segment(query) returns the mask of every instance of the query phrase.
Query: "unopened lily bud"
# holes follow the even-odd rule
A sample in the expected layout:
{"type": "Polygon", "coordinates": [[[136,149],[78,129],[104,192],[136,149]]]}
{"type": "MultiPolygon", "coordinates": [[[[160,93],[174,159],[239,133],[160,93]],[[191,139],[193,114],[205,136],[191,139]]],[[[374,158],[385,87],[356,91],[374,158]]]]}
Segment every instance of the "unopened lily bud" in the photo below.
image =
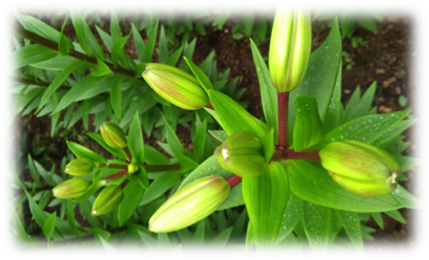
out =
{"type": "Polygon", "coordinates": [[[86,158],[77,158],[66,165],[65,172],[65,173],[76,176],[85,176],[91,174],[95,166],[96,166],[95,163],[90,160],[86,158]]]}
{"type": "Polygon", "coordinates": [[[115,148],[123,148],[127,146],[127,141],[126,136],[123,130],[116,124],[112,122],[105,122],[101,125],[100,130],[101,134],[104,140],[110,147],[115,148]]]}
{"type": "Polygon", "coordinates": [[[134,164],[129,164],[128,167],[128,173],[132,174],[133,173],[137,171],[138,171],[138,166],[134,164]]]}
{"type": "Polygon", "coordinates": [[[91,214],[96,216],[108,213],[114,209],[120,204],[122,200],[124,195],[121,187],[117,185],[111,185],[104,188],[97,197],[95,201],[94,202],[91,214]]]}
{"type": "Polygon", "coordinates": [[[385,151],[372,145],[352,140],[348,140],[343,142],[334,142],[330,143],[320,150],[319,154],[322,166],[326,169],[334,180],[344,188],[354,194],[364,197],[376,197],[390,194],[396,187],[396,178],[400,173],[400,167],[393,157],[385,151]]]}
{"type": "Polygon", "coordinates": [[[213,175],[193,181],[179,190],[172,196],[154,213],[149,221],[149,230],[158,233],[162,233],[171,232],[182,229],[195,223],[205,218],[216,210],[228,196],[230,192],[230,188],[225,179],[217,175],[213,175]]]}
{"type": "Polygon", "coordinates": [[[90,181],[80,178],[74,178],[65,181],[56,186],[52,189],[53,194],[56,198],[63,199],[72,199],[77,198],[83,194],[88,188],[91,184],[90,181]]]}
{"type": "Polygon", "coordinates": [[[269,69],[273,85],[279,92],[288,92],[293,90],[301,83],[307,68],[311,50],[312,33],[311,24],[311,18],[309,13],[301,10],[295,11],[284,9],[279,9],[276,13],[274,20],[270,43],[269,56],[269,69]]]}
{"type": "Polygon", "coordinates": [[[217,147],[214,154],[221,166],[225,169],[241,177],[253,177],[258,176],[263,173],[263,168],[265,165],[265,159],[262,152],[262,145],[259,139],[255,137],[248,131],[240,131],[228,137],[223,144],[217,147]]]}
{"type": "Polygon", "coordinates": [[[196,78],[184,71],[175,67],[166,64],[148,63],[145,70],[142,75],[145,80],[156,93],[169,102],[185,110],[194,110],[202,108],[208,104],[209,100],[208,96],[196,78]]]}

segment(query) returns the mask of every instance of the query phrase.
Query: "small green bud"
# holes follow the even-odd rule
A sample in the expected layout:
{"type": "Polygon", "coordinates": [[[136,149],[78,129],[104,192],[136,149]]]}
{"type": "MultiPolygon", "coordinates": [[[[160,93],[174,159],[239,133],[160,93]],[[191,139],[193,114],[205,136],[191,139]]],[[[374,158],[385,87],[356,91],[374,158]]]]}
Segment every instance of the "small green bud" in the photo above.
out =
{"type": "Polygon", "coordinates": [[[137,171],[138,171],[138,166],[133,164],[129,164],[128,167],[128,173],[132,174],[133,173],[137,171]]]}
{"type": "Polygon", "coordinates": [[[348,140],[343,142],[334,142],[330,143],[320,150],[319,154],[322,166],[326,169],[334,180],[344,188],[354,194],[364,197],[377,197],[389,194],[396,188],[396,177],[400,175],[400,167],[393,157],[385,151],[372,145],[352,140],[348,140]]]}
{"type": "Polygon", "coordinates": [[[149,221],[149,230],[158,233],[163,233],[176,231],[191,225],[205,218],[216,210],[228,196],[230,192],[230,188],[227,182],[221,176],[213,175],[193,181],[179,190],[172,196],[154,213],[149,221]]]}
{"type": "Polygon", "coordinates": [[[123,130],[116,124],[112,122],[105,122],[101,125],[100,129],[101,135],[102,135],[104,140],[110,147],[115,148],[123,148],[127,147],[127,141],[126,136],[123,130]]]}
{"type": "Polygon", "coordinates": [[[86,158],[77,158],[66,165],[65,172],[66,173],[75,176],[85,176],[91,174],[95,166],[96,166],[95,163],[90,160],[86,158]]]}
{"type": "Polygon", "coordinates": [[[301,10],[297,11],[293,11],[284,9],[279,9],[276,13],[274,20],[270,43],[269,56],[269,69],[273,85],[279,92],[288,92],[293,90],[301,83],[307,68],[311,50],[312,33],[311,24],[311,18],[309,13],[301,10]]]}
{"type": "Polygon", "coordinates": [[[52,189],[53,194],[56,198],[63,199],[72,199],[77,198],[83,194],[88,188],[91,184],[90,181],[80,178],[74,178],[65,181],[56,186],[52,189]]]}
{"type": "Polygon", "coordinates": [[[156,93],[169,102],[185,110],[196,110],[204,107],[209,103],[209,99],[206,93],[196,78],[184,71],[175,67],[165,64],[149,63],[146,65],[146,69],[142,74],[144,79],[156,93]]]}
{"type": "Polygon", "coordinates": [[[263,168],[265,165],[265,159],[262,152],[262,145],[259,139],[255,137],[248,131],[240,131],[228,137],[223,144],[217,147],[214,154],[221,166],[225,169],[241,177],[253,177],[258,176],[263,173],[263,168]]]}
{"type": "Polygon", "coordinates": [[[111,185],[104,188],[97,197],[93,205],[91,215],[95,215],[96,216],[108,213],[114,209],[120,204],[122,200],[124,195],[121,187],[117,185],[111,185]]]}

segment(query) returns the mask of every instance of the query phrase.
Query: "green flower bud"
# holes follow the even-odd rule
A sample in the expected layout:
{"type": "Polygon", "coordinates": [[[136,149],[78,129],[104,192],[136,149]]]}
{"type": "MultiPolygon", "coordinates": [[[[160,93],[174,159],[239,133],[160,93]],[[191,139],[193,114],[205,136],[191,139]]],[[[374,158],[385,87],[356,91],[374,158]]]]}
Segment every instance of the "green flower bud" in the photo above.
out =
{"type": "Polygon", "coordinates": [[[230,192],[230,188],[227,182],[221,176],[213,175],[193,181],[179,190],[172,196],[154,213],[149,221],[149,230],[158,233],[163,233],[176,231],[191,225],[205,218],[216,210],[228,196],[230,192]]]}
{"type": "Polygon", "coordinates": [[[102,135],[104,140],[110,147],[115,148],[123,148],[127,147],[127,141],[126,136],[123,130],[116,124],[112,122],[105,122],[101,125],[100,129],[101,135],[102,135]]]}
{"type": "Polygon", "coordinates": [[[56,198],[63,199],[72,199],[77,198],[83,194],[88,188],[91,184],[90,181],[80,178],[74,178],[65,181],[56,186],[52,189],[53,194],[56,198]]]}
{"type": "Polygon", "coordinates": [[[67,164],[65,169],[65,173],[76,176],[85,176],[91,174],[95,166],[96,166],[95,163],[90,160],[86,158],[79,158],[72,161],[68,164],[67,164]]]}
{"type": "Polygon", "coordinates": [[[396,187],[396,177],[400,175],[400,167],[393,157],[385,151],[372,145],[352,140],[348,140],[343,142],[334,142],[330,143],[320,150],[319,154],[322,166],[326,169],[334,180],[344,188],[354,194],[364,197],[376,197],[386,195],[392,192],[396,187]]]}
{"type": "Polygon", "coordinates": [[[132,174],[133,173],[137,171],[138,171],[138,166],[133,164],[129,164],[128,167],[128,173],[132,174]]]}
{"type": "Polygon", "coordinates": [[[281,92],[289,92],[296,88],[301,83],[307,68],[311,50],[312,33],[311,24],[311,19],[310,14],[301,10],[297,11],[293,11],[284,9],[279,9],[276,13],[274,20],[270,44],[269,55],[269,66],[272,82],[275,88],[281,92]]]}
{"type": "Polygon", "coordinates": [[[262,145],[259,139],[253,136],[250,132],[244,131],[240,131],[228,137],[223,144],[217,147],[214,154],[221,166],[225,169],[241,177],[253,177],[258,176],[263,173],[263,168],[265,165],[265,159],[262,152],[262,145]]]}
{"type": "Polygon", "coordinates": [[[146,69],[142,74],[144,79],[156,93],[169,102],[185,110],[196,110],[204,107],[209,103],[209,99],[206,93],[196,78],[184,71],[175,67],[164,64],[153,63],[149,63],[146,65],[146,69]]]}
{"type": "Polygon", "coordinates": [[[91,215],[95,215],[96,216],[108,213],[114,209],[120,204],[122,200],[124,195],[121,187],[117,185],[111,185],[104,188],[97,197],[93,205],[91,215]]]}

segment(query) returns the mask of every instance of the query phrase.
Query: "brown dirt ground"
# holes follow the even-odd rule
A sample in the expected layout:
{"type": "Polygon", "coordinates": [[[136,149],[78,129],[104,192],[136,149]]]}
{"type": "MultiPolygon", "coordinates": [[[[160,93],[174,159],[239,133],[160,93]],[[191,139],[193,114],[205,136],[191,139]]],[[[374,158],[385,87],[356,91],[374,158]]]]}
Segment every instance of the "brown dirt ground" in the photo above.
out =
{"type": "MultiPolygon", "coordinates": [[[[414,57],[410,33],[411,25],[408,17],[393,14],[385,17],[383,22],[377,24],[378,34],[374,34],[364,29],[358,27],[355,31],[353,36],[359,36],[369,42],[364,46],[353,48],[349,39],[343,40],[343,50],[349,53],[355,64],[351,70],[346,70],[343,64],[343,92],[342,101],[346,105],[353,90],[359,85],[364,92],[373,81],[377,81],[377,96],[373,105],[378,107],[379,113],[395,111],[403,109],[398,103],[398,96],[403,95],[407,98],[408,104],[415,93],[415,86],[412,81],[412,66],[414,57]]],[[[219,73],[230,67],[230,79],[239,76],[237,88],[247,88],[242,100],[249,101],[248,111],[259,118],[263,117],[258,81],[252,57],[249,40],[245,38],[241,40],[232,40],[231,31],[238,19],[233,17],[225,25],[223,30],[214,30],[211,26],[206,26],[207,36],[199,35],[194,55],[194,62],[198,65],[214,49],[219,73]]],[[[47,116],[39,118],[31,114],[24,117],[19,117],[16,124],[18,129],[21,133],[27,132],[27,150],[31,150],[34,145],[36,136],[39,135],[42,144],[47,145],[54,144],[53,147],[34,159],[38,160],[45,156],[50,157],[58,166],[62,158],[66,154],[67,148],[64,138],[58,136],[50,137],[51,120],[47,116]]],[[[413,234],[416,228],[416,224],[412,219],[416,211],[405,209],[400,210],[408,224],[401,223],[384,215],[385,229],[380,229],[371,218],[367,225],[376,229],[373,235],[375,242],[365,242],[368,249],[376,249],[375,245],[381,244],[394,243],[401,247],[413,244],[413,234]]],[[[322,30],[313,32],[313,50],[317,48],[325,39],[329,29],[321,22],[322,30]]],[[[192,150],[192,145],[188,129],[178,126],[177,133],[185,148],[192,150]]],[[[414,193],[415,181],[418,175],[416,170],[404,174],[411,180],[402,184],[414,193]]],[[[419,131],[419,122],[406,132],[406,141],[413,140],[414,131],[419,131]]],[[[127,51],[135,58],[134,44],[131,37],[127,44],[127,51]]],[[[266,42],[259,47],[263,56],[268,55],[269,44],[266,42]]],[[[416,141],[406,150],[405,154],[413,155],[416,149],[416,141]]],[[[82,123],[78,122],[74,128],[77,133],[85,133],[82,123]]],[[[128,20],[122,20],[121,25],[125,31],[129,32],[130,24],[128,20]]],[[[73,40],[75,32],[69,26],[65,33],[73,40]]],[[[24,209],[26,219],[30,222],[31,215],[27,205],[24,209]]],[[[149,144],[159,148],[153,139],[145,139],[149,144]]],[[[79,142],[89,145],[89,137],[79,142]]],[[[45,167],[50,170],[51,164],[46,161],[45,167]]],[[[23,178],[30,181],[31,177],[27,174],[23,178]]],[[[52,25],[59,29],[62,23],[52,25]]],[[[96,132],[91,126],[88,132],[96,132]]],[[[104,28],[109,28],[107,21],[104,28]]]]}

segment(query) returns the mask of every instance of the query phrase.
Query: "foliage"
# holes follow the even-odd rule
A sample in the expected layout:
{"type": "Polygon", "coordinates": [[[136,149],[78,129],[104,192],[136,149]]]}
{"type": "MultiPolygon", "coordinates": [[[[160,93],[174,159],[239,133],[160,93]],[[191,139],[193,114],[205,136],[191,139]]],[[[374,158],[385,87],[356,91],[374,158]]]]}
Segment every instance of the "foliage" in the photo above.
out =
{"type": "MultiPolygon", "coordinates": [[[[362,94],[358,86],[345,107],[341,103],[342,38],[349,34],[339,30],[339,23],[334,19],[329,34],[322,45],[310,55],[307,69],[301,83],[283,99],[272,83],[270,71],[257,46],[266,39],[267,21],[254,19],[254,15],[244,16],[231,31],[233,39],[253,36],[250,42],[260,86],[262,106],[265,120],[257,119],[245,109],[247,104],[240,101],[245,89],[236,89],[238,77],[228,82],[230,69],[218,74],[214,51],[210,53],[198,67],[192,62],[197,40],[195,34],[204,35],[206,26],[222,27],[230,15],[191,14],[180,19],[173,16],[163,19],[150,14],[133,17],[129,26],[120,23],[123,17],[110,11],[110,22],[106,23],[97,16],[90,18],[78,13],[66,14],[60,31],[39,19],[25,14],[15,14],[20,24],[13,39],[15,63],[13,67],[15,102],[13,117],[33,114],[38,117],[49,116],[51,120],[51,137],[62,134],[70,139],[66,142],[71,153],[62,158],[60,166],[53,163],[49,172],[42,162],[53,162],[48,158],[34,159],[50,146],[38,142],[29,150],[22,141],[19,158],[13,168],[14,186],[18,191],[12,198],[15,235],[28,244],[66,244],[70,242],[100,243],[107,249],[119,242],[138,242],[149,248],[170,247],[177,249],[186,246],[209,244],[219,247],[234,243],[247,248],[265,246],[297,246],[308,245],[313,248],[325,248],[333,244],[346,245],[362,248],[364,239],[371,239],[372,228],[365,226],[370,216],[383,229],[382,213],[404,223],[398,208],[416,208],[417,202],[413,195],[398,184],[394,191],[386,195],[366,198],[345,190],[321,164],[318,151],[335,142],[354,140],[382,149],[392,155],[402,173],[411,170],[417,162],[412,158],[401,154],[411,143],[403,141],[402,132],[417,120],[409,117],[410,110],[381,114],[371,107],[377,86],[376,81],[362,94]],[[213,202],[213,198],[186,194],[186,190],[210,175],[218,175],[228,183],[227,198],[216,203],[219,207],[197,215],[206,217],[178,230],[170,229],[168,234],[151,232],[151,216],[169,215],[156,213],[164,205],[174,205],[175,194],[198,201],[199,206],[213,202]],[[157,94],[141,76],[147,64],[156,62],[175,66],[195,77],[209,98],[209,103],[202,109],[188,111],[172,105],[157,94]],[[53,197],[53,189],[68,179],[83,179],[91,183],[79,196],[66,200],[53,197]],[[94,129],[97,133],[107,120],[113,126],[110,138],[121,137],[113,146],[104,134],[88,133],[88,137],[71,133],[81,120],[85,130],[94,129]],[[236,169],[253,155],[262,166],[252,177],[236,174],[236,169]],[[67,169],[76,158],[85,158],[93,168],[81,176],[72,177],[67,169]],[[190,129],[193,151],[186,150],[176,133],[179,124],[190,129]],[[234,142],[233,135],[245,131],[246,141],[234,142]],[[232,167],[224,156],[224,151],[232,153],[236,150],[232,167]],[[149,145],[147,139],[155,139],[162,152],[149,145]],[[24,205],[28,205],[33,221],[27,220],[24,205]],[[36,230],[42,231],[46,240],[38,239],[36,230]],[[77,39],[70,40],[69,30],[74,30],[77,39]],[[278,115],[286,108],[286,121],[278,115]],[[27,171],[32,178],[22,178],[27,171]]],[[[171,207],[176,214],[184,205],[171,207]]],[[[25,140],[25,134],[17,133],[18,137],[25,140]]],[[[402,174],[396,180],[407,181],[402,174]]]]}
{"type": "Polygon", "coordinates": [[[352,4],[345,5],[333,4],[322,4],[317,7],[316,14],[313,16],[321,21],[326,20],[332,20],[337,16],[341,24],[341,34],[343,39],[347,37],[348,39],[352,36],[357,23],[362,27],[374,33],[377,33],[377,25],[374,20],[375,19],[378,21],[383,21],[383,14],[380,12],[388,7],[388,5],[380,5],[362,4],[358,5],[352,4]]]}

